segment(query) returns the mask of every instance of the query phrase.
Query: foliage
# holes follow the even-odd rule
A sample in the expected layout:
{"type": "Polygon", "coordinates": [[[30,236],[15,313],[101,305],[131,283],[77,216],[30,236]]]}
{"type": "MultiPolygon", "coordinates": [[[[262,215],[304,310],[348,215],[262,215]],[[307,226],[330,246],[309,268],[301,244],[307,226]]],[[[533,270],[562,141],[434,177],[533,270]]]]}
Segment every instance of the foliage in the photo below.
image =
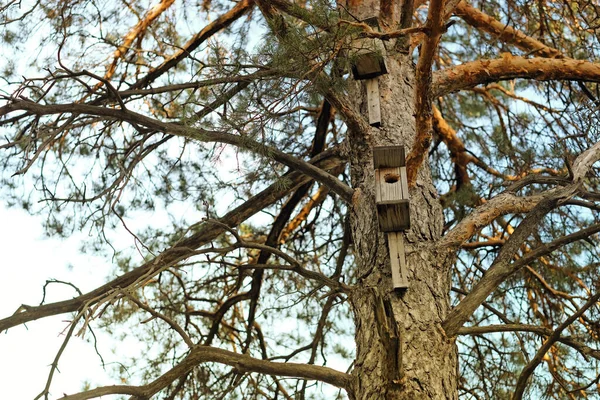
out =
{"type": "MultiPolygon", "coordinates": [[[[139,359],[125,360],[113,373],[119,378],[127,370],[134,386],[148,384],[192,355],[190,344],[218,347],[266,361],[291,362],[350,369],[355,355],[354,324],[346,286],[359,283],[351,242],[348,207],[342,195],[312,175],[307,179],[297,172],[311,163],[352,187],[346,158],[348,117],[335,101],[348,98],[348,68],[354,61],[349,42],[367,32],[333,2],[318,0],[290,2],[271,19],[251,1],[66,2],[49,0],[24,3],[12,1],[0,7],[2,51],[19,55],[0,64],[1,194],[8,203],[45,216],[47,234],[66,237],[79,230],[94,232],[87,247],[114,260],[116,277],[135,277],[109,289],[87,310],[84,303],[74,309],[74,333],[97,327],[115,335],[126,330],[147,347],[139,359]],[[113,232],[126,228],[132,240],[125,244],[113,232]]],[[[445,235],[493,199],[509,191],[525,200],[568,185],[576,157],[600,141],[598,84],[576,79],[519,79],[511,77],[443,94],[432,102],[452,130],[450,137],[434,126],[429,162],[444,211],[445,235]]],[[[535,259],[505,280],[474,313],[458,338],[460,361],[459,393],[465,398],[510,399],[520,374],[546,338],[596,292],[600,254],[596,232],[535,259]],[[514,331],[474,332],[471,327],[502,324],[518,326],[514,331]]],[[[490,16],[558,50],[564,58],[596,61],[598,8],[591,2],[526,2],[510,0],[472,3],[490,16]]],[[[162,398],[342,398],[346,394],[299,377],[285,379],[212,360],[185,371],[159,389],[162,398]]],[[[598,395],[600,324],[595,306],[566,329],[538,366],[527,392],[530,398],[572,398],[598,395]]],[[[531,210],[501,213],[457,247],[452,269],[453,301],[456,306],[493,265],[503,247],[531,210]]],[[[553,241],[599,224],[597,168],[591,168],[580,191],[547,213],[511,258],[515,261],[553,241]]],[[[458,19],[443,36],[432,69],[441,74],[456,65],[506,55],[530,57],[532,52],[458,19]]],[[[422,32],[414,32],[411,50],[416,58],[422,32]]],[[[425,21],[425,5],[415,11],[415,26],[425,21]]]]}

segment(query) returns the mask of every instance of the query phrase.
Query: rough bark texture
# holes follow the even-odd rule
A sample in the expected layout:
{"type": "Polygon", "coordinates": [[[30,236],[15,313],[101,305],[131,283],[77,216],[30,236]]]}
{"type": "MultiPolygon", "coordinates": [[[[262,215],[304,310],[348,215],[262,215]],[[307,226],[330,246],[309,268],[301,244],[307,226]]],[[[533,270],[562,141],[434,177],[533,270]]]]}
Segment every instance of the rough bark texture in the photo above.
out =
{"type": "MultiPolygon", "coordinates": [[[[382,127],[372,129],[365,135],[358,132],[350,132],[349,139],[353,186],[356,190],[353,200],[351,220],[355,250],[360,276],[358,289],[350,296],[355,315],[357,355],[354,373],[356,380],[356,399],[457,399],[457,354],[454,342],[447,340],[440,324],[450,309],[450,291],[449,260],[435,250],[434,241],[439,238],[443,224],[442,210],[432,183],[429,167],[425,163],[419,172],[416,185],[410,192],[411,229],[405,235],[410,288],[404,292],[393,292],[386,237],[379,231],[375,204],[372,147],[378,145],[403,145],[409,149],[415,138],[414,97],[414,66],[408,57],[401,55],[387,57],[388,74],[379,78],[381,101],[382,127]]],[[[357,82],[354,89],[362,95],[353,95],[364,115],[367,109],[364,83],[357,82]]]]}

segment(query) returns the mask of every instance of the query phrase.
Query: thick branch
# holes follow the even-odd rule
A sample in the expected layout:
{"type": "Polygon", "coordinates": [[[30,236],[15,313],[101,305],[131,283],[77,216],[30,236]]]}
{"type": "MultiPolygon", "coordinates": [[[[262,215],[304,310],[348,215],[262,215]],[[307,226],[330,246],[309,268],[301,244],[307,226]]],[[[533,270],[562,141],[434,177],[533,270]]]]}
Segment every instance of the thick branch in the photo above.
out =
{"type": "MultiPolygon", "coordinates": [[[[512,44],[524,51],[539,57],[558,58],[568,58],[558,50],[543,43],[508,25],[503,23],[461,1],[456,8],[456,14],[463,18],[466,22],[475,27],[491,34],[497,37],[504,42],[512,44]]],[[[578,84],[582,91],[588,98],[598,105],[597,100],[583,82],[579,81],[578,84]]]]}
{"type": "Polygon", "coordinates": [[[467,166],[472,160],[473,162],[475,158],[467,152],[463,143],[458,137],[456,132],[446,121],[437,107],[433,107],[433,128],[447,146],[450,153],[451,160],[455,166],[456,182],[457,180],[456,189],[458,190],[464,185],[470,184],[470,178],[467,170],[467,166]]]}
{"type": "Polygon", "coordinates": [[[523,50],[534,53],[536,56],[550,58],[563,58],[559,50],[552,48],[516,29],[507,24],[501,22],[475,8],[468,4],[464,0],[459,2],[455,9],[455,15],[460,17],[472,26],[487,32],[495,36],[503,42],[512,44],[523,50]]]}
{"type": "Polygon", "coordinates": [[[504,52],[501,59],[481,60],[463,64],[436,72],[433,79],[434,96],[442,96],[449,93],[487,83],[518,78],[533,79],[542,81],[553,80],[587,81],[600,82],[600,64],[582,60],[539,58],[526,58],[512,55],[504,52]]]}
{"type": "Polygon", "coordinates": [[[416,69],[416,136],[411,150],[406,159],[407,171],[407,177],[409,186],[415,186],[417,173],[427,154],[431,142],[432,132],[432,98],[431,94],[432,66],[435,54],[441,37],[444,32],[443,21],[444,23],[444,0],[431,0],[429,6],[428,15],[426,25],[429,29],[429,33],[422,45],[419,58],[416,69]]]}
{"type": "Polygon", "coordinates": [[[349,391],[351,390],[352,379],[350,375],[327,367],[295,363],[282,363],[263,360],[221,349],[204,346],[197,346],[191,350],[190,354],[176,366],[149,384],[141,386],[125,386],[127,385],[101,387],[88,391],[68,396],[62,397],[61,400],[85,400],[111,394],[125,394],[134,395],[133,399],[148,399],[166,387],[180,377],[192,371],[194,367],[202,363],[213,362],[231,366],[239,373],[256,372],[276,376],[280,376],[321,381],[349,391]]]}
{"type": "Polygon", "coordinates": [[[482,204],[467,216],[461,220],[459,224],[448,232],[440,241],[439,248],[444,248],[455,249],[462,245],[475,235],[479,230],[487,225],[497,218],[503,215],[529,212],[543,199],[543,195],[536,195],[525,197],[520,197],[510,192],[505,192],[482,204]]]}

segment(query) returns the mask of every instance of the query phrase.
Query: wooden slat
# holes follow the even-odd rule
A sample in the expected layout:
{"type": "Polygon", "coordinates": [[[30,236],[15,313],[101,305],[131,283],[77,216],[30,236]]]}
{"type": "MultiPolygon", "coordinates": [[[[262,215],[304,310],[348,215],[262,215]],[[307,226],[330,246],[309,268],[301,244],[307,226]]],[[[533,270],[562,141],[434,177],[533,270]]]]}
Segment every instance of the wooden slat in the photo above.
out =
{"type": "Polygon", "coordinates": [[[399,167],[405,166],[405,153],[404,146],[378,146],[373,148],[374,169],[382,168],[399,167]]]}
{"type": "Polygon", "coordinates": [[[379,127],[381,124],[381,118],[380,99],[378,79],[374,78],[375,79],[368,79],[365,81],[367,94],[368,111],[369,125],[379,127]]]}
{"type": "Polygon", "coordinates": [[[406,268],[405,252],[402,233],[391,232],[387,234],[390,258],[392,279],[392,284],[395,289],[405,289],[409,287],[407,266],[406,268]]]}
{"type": "Polygon", "coordinates": [[[402,190],[402,198],[408,200],[409,198],[409,192],[407,180],[407,176],[406,167],[400,167],[401,182],[402,190]]]}
{"type": "Polygon", "coordinates": [[[376,203],[379,204],[381,203],[381,182],[382,178],[381,174],[380,169],[376,169],[375,172],[375,191],[376,203]]]}

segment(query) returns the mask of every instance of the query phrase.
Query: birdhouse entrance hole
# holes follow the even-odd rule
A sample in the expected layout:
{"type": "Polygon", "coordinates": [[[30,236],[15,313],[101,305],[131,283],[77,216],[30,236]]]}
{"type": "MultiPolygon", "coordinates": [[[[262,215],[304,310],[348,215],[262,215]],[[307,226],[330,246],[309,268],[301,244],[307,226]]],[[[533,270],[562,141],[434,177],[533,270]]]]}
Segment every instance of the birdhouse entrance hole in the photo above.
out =
{"type": "Polygon", "coordinates": [[[400,178],[401,177],[397,174],[391,173],[386,173],[384,177],[385,182],[390,184],[398,182],[398,181],[400,178]]]}

